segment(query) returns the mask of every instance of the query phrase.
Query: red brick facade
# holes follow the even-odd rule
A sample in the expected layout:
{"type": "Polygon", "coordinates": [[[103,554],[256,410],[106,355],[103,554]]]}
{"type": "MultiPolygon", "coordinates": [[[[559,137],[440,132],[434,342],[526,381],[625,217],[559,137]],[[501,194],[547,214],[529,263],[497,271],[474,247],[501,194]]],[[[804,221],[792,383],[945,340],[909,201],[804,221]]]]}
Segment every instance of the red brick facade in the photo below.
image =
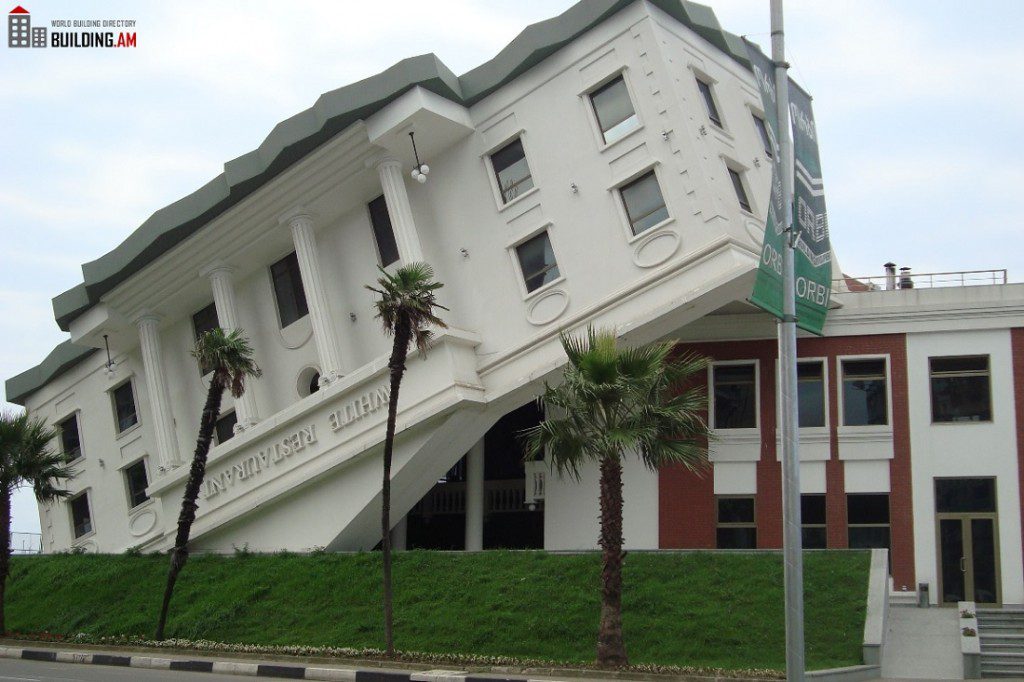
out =
{"type": "Polygon", "coordinates": [[[1015,328],[1011,330],[1011,345],[1013,361],[1013,385],[1015,409],[1016,440],[1018,459],[1019,490],[1022,526],[1022,540],[1024,540],[1024,328],[1015,328]]]}
{"type": "MultiPolygon", "coordinates": [[[[850,337],[804,338],[798,340],[798,356],[827,359],[830,439],[830,458],[826,465],[826,500],[827,542],[830,549],[847,547],[846,497],[843,462],[839,460],[838,426],[838,356],[884,354],[890,357],[892,416],[894,457],[890,464],[890,512],[893,577],[897,586],[914,586],[914,560],[906,349],[905,335],[898,334],[850,337]]],[[[775,398],[777,342],[772,340],[686,344],[685,348],[717,360],[758,360],[760,376],[759,409],[761,436],[760,460],[756,463],[757,481],[756,506],[757,543],[759,548],[778,548],[782,545],[781,470],[776,447],[776,402],[775,398]]],[[[661,548],[714,548],[716,539],[713,471],[698,475],[676,468],[665,468],[659,474],[659,542],[661,548]]],[[[1024,441],[1022,437],[1021,455],[1024,459],[1024,441]]],[[[1019,339],[1024,345],[1024,329],[1019,339]]]]}

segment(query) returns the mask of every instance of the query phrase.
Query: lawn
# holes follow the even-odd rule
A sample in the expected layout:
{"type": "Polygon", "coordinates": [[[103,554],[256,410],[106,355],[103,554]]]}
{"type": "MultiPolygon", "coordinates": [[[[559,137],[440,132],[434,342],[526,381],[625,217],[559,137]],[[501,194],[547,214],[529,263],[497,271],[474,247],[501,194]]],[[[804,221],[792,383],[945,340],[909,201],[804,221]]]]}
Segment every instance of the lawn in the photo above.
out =
{"type": "MultiPolygon", "coordinates": [[[[595,554],[568,555],[528,552],[445,553],[414,551],[395,555],[396,647],[408,651],[510,656],[565,662],[587,662],[593,660],[599,611],[599,557],[595,554]]],[[[191,559],[179,579],[170,614],[167,636],[237,643],[382,647],[379,552],[354,554],[197,556],[191,559]]],[[[733,668],[784,668],[783,568],[779,553],[629,553],[624,564],[624,630],[631,663],[733,668]]],[[[7,595],[7,625],[12,632],[152,636],[168,564],[165,556],[89,555],[14,557],[7,595]]],[[[811,669],[860,664],[869,560],[867,551],[807,552],[805,561],[807,660],[811,669]]]]}

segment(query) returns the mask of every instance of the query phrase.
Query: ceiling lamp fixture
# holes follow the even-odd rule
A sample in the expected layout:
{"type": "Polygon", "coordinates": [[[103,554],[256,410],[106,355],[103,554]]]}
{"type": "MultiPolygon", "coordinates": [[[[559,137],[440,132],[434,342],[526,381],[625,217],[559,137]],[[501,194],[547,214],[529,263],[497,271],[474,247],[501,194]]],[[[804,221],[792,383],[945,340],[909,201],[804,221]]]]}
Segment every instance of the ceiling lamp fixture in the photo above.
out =
{"type": "Polygon", "coordinates": [[[421,184],[426,182],[430,170],[429,166],[421,162],[419,158],[414,136],[414,132],[409,131],[409,135],[411,140],[415,158],[416,166],[411,172],[411,177],[421,184]]]}
{"type": "Polygon", "coordinates": [[[107,361],[104,366],[104,369],[108,377],[112,379],[116,373],[116,364],[111,357],[109,343],[107,334],[104,334],[103,337],[105,345],[107,361]]]}

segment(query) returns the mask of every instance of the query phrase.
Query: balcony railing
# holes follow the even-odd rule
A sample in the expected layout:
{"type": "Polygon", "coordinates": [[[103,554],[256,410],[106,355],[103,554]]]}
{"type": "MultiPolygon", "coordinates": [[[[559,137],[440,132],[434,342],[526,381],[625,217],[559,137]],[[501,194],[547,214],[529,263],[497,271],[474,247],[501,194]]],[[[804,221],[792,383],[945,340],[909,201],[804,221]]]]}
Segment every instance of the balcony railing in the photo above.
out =
{"type": "MultiPolygon", "coordinates": [[[[423,515],[465,514],[466,483],[462,482],[438,483],[413,509],[411,513],[423,515]]],[[[484,481],[484,497],[485,513],[522,512],[528,509],[525,500],[525,481],[520,479],[484,481]]]]}
{"type": "Polygon", "coordinates": [[[886,290],[890,289],[958,287],[1007,284],[1008,280],[1006,269],[960,271],[927,273],[900,273],[896,275],[894,287],[889,287],[890,277],[885,275],[862,277],[847,277],[833,281],[833,290],[847,290],[853,292],[886,290]]]}

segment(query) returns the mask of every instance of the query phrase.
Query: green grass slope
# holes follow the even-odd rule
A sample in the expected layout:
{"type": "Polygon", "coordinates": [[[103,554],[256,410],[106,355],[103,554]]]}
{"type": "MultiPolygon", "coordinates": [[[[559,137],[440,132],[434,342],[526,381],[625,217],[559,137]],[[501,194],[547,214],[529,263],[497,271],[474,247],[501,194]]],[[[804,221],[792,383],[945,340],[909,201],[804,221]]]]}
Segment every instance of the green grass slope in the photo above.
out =
{"type": "MultiPolygon", "coordinates": [[[[568,662],[587,662],[593,660],[599,612],[599,555],[551,555],[543,552],[436,553],[416,551],[395,555],[396,647],[406,651],[510,656],[568,662]]],[[[382,647],[379,552],[361,554],[198,556],[191,559],[179,579],[170,614],[167,636],[237,643],[367,647],[382,647]]],[[[631,663],[732,668],[784,668],[783,567],[778,553],[630,553],[625,560],[624,630],[631,663]]],[[[163,556],[56,555],[14,558],[7,596],[7,625],[13,632],[152,636],[169,561],[163,556]]],[[[808,552],[805,561],[807,657],[811,669],[860,664],[869,561],[868,552],[808,552]]]]}

